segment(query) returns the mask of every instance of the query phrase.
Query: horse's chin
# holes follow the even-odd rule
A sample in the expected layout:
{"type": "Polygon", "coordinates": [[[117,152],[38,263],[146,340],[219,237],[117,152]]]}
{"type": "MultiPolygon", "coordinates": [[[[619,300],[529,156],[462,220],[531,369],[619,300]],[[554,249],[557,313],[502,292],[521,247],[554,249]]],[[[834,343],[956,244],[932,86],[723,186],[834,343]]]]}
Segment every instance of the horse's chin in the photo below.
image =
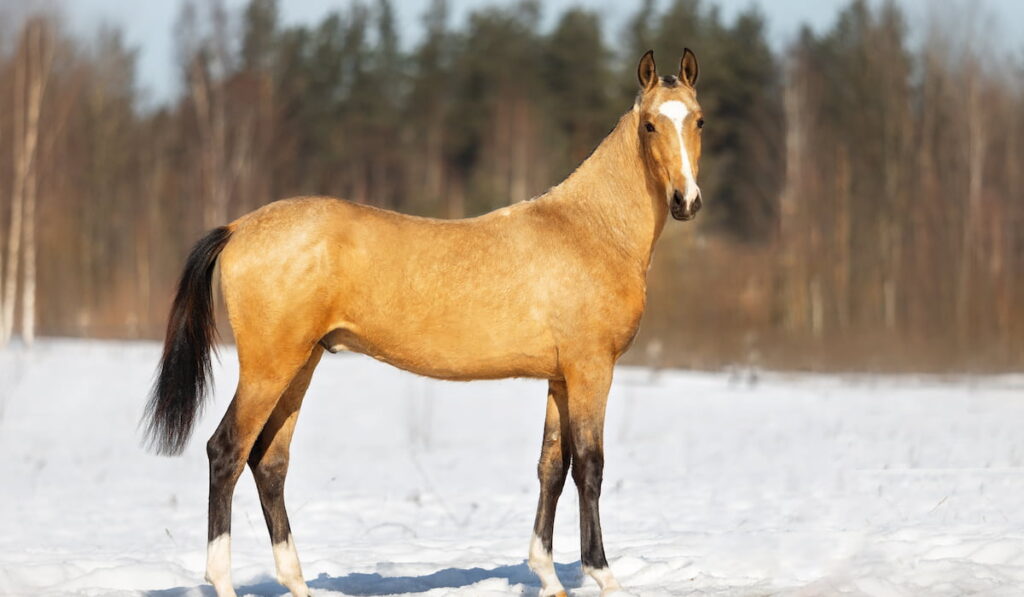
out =
{"type": "Polygon", "coordinates": [[[687,213],[684,208],[677,209],[674,205],[670,211],[673,218],[678,221],[690,221],[696,218],[696,213],[687,213]]]}

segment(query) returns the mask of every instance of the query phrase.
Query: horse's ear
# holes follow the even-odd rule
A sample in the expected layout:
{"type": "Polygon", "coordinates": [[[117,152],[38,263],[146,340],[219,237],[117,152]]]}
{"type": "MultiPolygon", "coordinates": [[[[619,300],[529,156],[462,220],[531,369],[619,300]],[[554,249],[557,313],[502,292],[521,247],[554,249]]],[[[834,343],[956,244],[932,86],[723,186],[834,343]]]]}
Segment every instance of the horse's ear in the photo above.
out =
{"type": "Polygon", "coordinates": [[[694,87],[698,79],[699,73],[699,68],[696,56],[689,48],[685,48],[680,64],[680,70],[679,79],[691,87],[694,87]]]}
{"type": "Polygon", "coordinates": [[[638,65],[637,73],[640,85],[645,91],[653,88],[657,84],[658,80],[653,50],[648,50],[642,57],[638,65]]]}

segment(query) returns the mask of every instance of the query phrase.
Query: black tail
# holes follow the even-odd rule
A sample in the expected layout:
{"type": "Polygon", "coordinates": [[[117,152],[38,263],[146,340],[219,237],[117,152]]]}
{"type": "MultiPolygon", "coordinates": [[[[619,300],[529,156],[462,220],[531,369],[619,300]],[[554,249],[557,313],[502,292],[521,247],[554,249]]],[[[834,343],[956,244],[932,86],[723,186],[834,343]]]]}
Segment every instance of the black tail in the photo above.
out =
{"type": "Polygon", "coordinates": [[[176,455],[184,451],[205,396],[211,371],[210,353],[216,334],[213,307],[212,273],[218,257],[232,234],[228,227],[220,227],[213,230],[194,246],[187,260],[170,313],[159,374],[146,408],[145,421],[146,444],[159,454],[176,455]]]}

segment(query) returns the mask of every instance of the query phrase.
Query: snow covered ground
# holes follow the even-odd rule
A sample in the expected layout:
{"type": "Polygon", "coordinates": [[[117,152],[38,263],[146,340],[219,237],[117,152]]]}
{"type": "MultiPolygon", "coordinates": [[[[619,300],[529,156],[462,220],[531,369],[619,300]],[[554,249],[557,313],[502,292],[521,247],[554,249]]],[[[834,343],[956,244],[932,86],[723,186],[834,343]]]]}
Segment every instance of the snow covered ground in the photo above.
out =
{"type": "MultiPolygon", "coordinates": [[[[843,377],[650,372],[619,369],[608,412],[603,525],[610,564],[622,583],[635,595],[1022,595],[1024,582],[1024,377],[971,378],[843,377]]],[[[538,584],[524,563],[536,501],[535,465],[541,438],[545,384],[537,381],[446,383],[412,377],[364,357],[326,356],[314,379],[297,429],[287,494],[292,524],[306,576],[316,595],[537,595],[538,584]]],[[[216,374],[217,391],[185,456],[168,460],[141,451],[136,427],[160,350],[156,344],[50,340],[33,350],[0,352],[0,595],[213,595],[202,579],[205,558],[206,468],[204,444],[227,404],[236,375],[233,352],[224,348],[216,374]]],[[[233,543],[235,581],[242,594],[278,595],[269,543],[251,477],[245,473],[236,492],[233,543]]],[[[573,596],[596,596],[596,585],[579,574],[576,494],[570,485],[563,496],[554,538],[559,574],[573,596]]]]}

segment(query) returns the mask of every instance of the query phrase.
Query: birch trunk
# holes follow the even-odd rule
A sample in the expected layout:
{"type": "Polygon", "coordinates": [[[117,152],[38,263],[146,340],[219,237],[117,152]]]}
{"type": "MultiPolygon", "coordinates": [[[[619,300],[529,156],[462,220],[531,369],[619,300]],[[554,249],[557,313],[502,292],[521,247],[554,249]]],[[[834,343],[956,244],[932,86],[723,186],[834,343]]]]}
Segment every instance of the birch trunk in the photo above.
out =
{"type": "Polygon", "coordinates": [[[27,163],[23,145],[25,137],[25,114],[24,103],[26,71],[24,61],[18,56],[15,63],[14,102],[12,117],[14,122],[13,155],[14,178],[11,199],[11,214],[3,289],[3,310],[0,314],[0,346],[5,346],[10,340],[13,330],[14,314],[20,259],[23,217],[24,186],[27,173],[27,163]]]}
{"type": "Polygon", "coordinates": [[[22,337],[26,344],[31,346],[35,338],[36,270],[36,260],[35,219],[38,183],[38,160],[37,151],[41,110],[53,55],[52,41],[45,24],[37,23],[31,26],[27,60],[29,65],[29,79],[28,118],[25,142],[25,152],[27,156],[27,178],[25,186],[25,274],[22,298],[22,337]]]}

